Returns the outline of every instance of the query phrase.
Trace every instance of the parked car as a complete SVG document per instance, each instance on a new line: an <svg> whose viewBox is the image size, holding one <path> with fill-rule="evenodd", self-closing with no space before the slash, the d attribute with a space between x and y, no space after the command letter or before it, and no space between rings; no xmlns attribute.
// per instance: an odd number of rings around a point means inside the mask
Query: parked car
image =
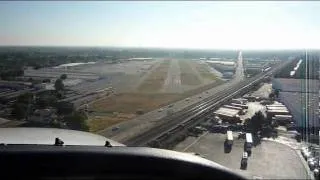
<svg viewBox="0 0 320 180"><path fill-rule="evenodd" d="M243 129L243 125L239 124L231 124L229 127L230 130L235 131L239 131Z"/></svg>
<svg viewBox="0 0 320 180"><path fill-rule="evenodd" d="M238 137L238 139L245 139L245 134L247 133L243 132L239 132Z"/></svg>
<svg viewBox="0 0 320 180"><path fill-rule="evenodd" d="M268 100L263 100L259 103L262 105L269 105L273 103L272 101Z"/></svg>
<svg viewBox="0 0 320 180"><path fill-rule="evenodd" d="M286 127L287 131L292 131L297 129L296 124L292 123L288 124L286 124Z"/></svg>
<svg viewBox="0 0 320 180"><path fill-rule="evenodd" d="M313 146L309 146L307 147L303 147L301 151L302 154L306 161L307 160L308 160L313 157L318 158L319 158L320 154L319 148Z"/></svg>
<svg viewBox="0 0 320 180"><path fill-rule="evenodd" d="M311 157L307 159L308 167L309 165L310 170L314 170L319 164L319 157Z"/></svg>
<svg viewBox="0 0 320 180"><path fill-rule="evenodd" d="M298 134L295 134L295 139L298 141L296 142L301 142L302 137L300 133L296 133Z"/></svg>
<svg viewBox="0 0 320 180"><path fill-rule="evenodd" d="M211 127L211 131L215 133L226 133L229 126L225 125L214 125Z"/></svg>
<svg viewBox="0 0 320 180"><path fill-rule="evenodd" d="M305 160L306 160L312 156L310 151L308 151L304 153L303 156Z"/></svg>
<svg viewBox="0 0 320 180"><path fill-rule="evenodd" d="M301 149L301 153L304 158L306 159L311 156L310 148L308 147L302 147Z"/></svg>
<svg viewBox="0 0 320 180"><path fill-rule="evenodd" d="M311 147L312 146L303 146L301 149L302 152L306 152L310 151Z"/></svg>
<svg viewBox="0 0 320 180"><path fill-rule="evenodd" d="M120 129L120 127L116 126L117 127L113 127L112 130L112 131L116 131Z"/></svg>
<svg viewBox="0 0 320 180"><path fill-rule="evenodd" d="M244 109L240 111L239 114L240 115L244 115L248 112L246 111L248 110Z"/></svg>
<svg viewBox="0 0 320 180"><path fill-rule="evenodd" d="M319 173L320 169L320 167L318 167L313 170L314 175L314 179L319 179L320 177Z"/></svg>

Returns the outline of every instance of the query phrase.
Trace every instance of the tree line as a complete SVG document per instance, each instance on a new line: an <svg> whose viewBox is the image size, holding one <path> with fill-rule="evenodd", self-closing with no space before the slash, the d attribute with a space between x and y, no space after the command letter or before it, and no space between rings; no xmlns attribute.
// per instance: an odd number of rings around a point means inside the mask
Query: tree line
<svg viewBox="0 0 320 180"><path fill-rule="evenodd" d="M86 122L88 118L85 111L79 111L75 110L73 105L70 102L58 101L64 98L64 94L66 90L64 86L63 81L68 77L65 75L61 75L55 82L55 90L50 90L38 93L37 94L29 92L21 95L17 98L16 102L12 106L12 117L19 120L28 120L28 117L37 109L55 108L56 112L57 118L52 120L48 126L59 128L66 128L70 129L88 131L89 128Z"/></svg>

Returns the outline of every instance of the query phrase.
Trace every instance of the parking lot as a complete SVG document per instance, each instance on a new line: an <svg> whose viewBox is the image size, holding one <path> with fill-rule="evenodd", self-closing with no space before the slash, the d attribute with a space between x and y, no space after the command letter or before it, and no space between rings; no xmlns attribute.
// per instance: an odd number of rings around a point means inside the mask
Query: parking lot
<svg viewBox="0 0 320 180"><path fill-rule="evenodd" d="M234 132L234 140L232 150L230 153L224 153L224 141L226 137L226 134L221 134L205 132L197 138L195 137L189 137L184 141L176 145L175 149L173 150L185 152L195 152L200 154L206 158L229 168L240 174L241 174L250 179L257 177L260 177L264 179L304 179L308 178L308 174L302 161L296 150L293 149L288 146L276 142L268 141L264 141L252 149L252 154L248 160L248 165L246 170L240 170L240 163L242 156L245 139L238 139L236 134Z"/></svg>

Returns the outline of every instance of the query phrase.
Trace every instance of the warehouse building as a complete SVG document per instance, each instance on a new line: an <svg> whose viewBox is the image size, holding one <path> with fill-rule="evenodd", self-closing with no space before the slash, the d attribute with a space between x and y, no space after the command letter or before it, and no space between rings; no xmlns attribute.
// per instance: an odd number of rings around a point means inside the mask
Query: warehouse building
<svg viewBox="0 0 320 180"><path fill-rule="evenodd" d="M291 114L294 121L298 128L306 129L306 128L315 130L313 131L319 130L320 125L319 112L319 80L315 80L309 79L310 80L299 79L276 78L272 80L272 85L273 89L279 89L279 101L283 103L287 107Z"/></svg>
<svg viewBox="0 0 320 180"><path fill-rule="evenodd" d="M319 110L318 106L319 102L318 94L302 93L301 93L280 92L279 97L280 95L280 101L282 101L287 107L290 111L293 117L293 121L297 124L298 127L303 128L307 127L311 129L313 128L318 129L319 129L320 125L319 116Z"/></svg>

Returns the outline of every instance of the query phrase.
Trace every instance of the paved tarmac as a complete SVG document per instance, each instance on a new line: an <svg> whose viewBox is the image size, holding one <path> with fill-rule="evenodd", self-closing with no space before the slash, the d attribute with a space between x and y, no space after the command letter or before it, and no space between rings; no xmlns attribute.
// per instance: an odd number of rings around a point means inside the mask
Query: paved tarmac
<svg viewBox="0 0 320 180"><path fill-rule="evenodd" d="M201 154L206 158L227 167L236 172L250 179L257 177L260 177L264 179L305 179L308 177L308 173L297 151L287 145L276 142L268 141L266 140L252 149L252 155L249 157L247 170L240 170L240 163L243 151L244 139L237 139L237 135L234 133L234 141L231 153L224 153L224 141L227 135L225 134L208 133L208 132L197 138L193 137L189 137L184 141L177 145L174 150L188 152L195 152Z"/></svg>

